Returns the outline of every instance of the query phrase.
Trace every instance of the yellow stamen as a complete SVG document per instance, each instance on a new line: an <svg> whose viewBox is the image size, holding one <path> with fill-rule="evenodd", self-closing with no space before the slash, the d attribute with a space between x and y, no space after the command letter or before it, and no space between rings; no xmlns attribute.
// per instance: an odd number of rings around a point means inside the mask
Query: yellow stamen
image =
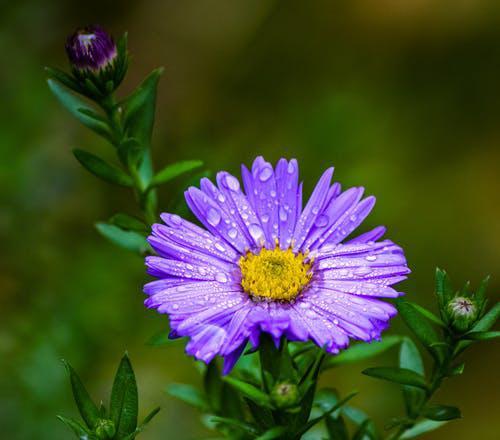
<svg viewBox="0 0 500 440"><path fill-rule="evenodd" d="M245 292L254 297L267 298L274 300L291 300L295 298L309 282L312 276L310 272L312 261L307 258L307 254L299 253L295 255L291 249L282 250L277 246L272 251L264 248L257 254L252 253L249 251L243 256L239 260L242 276L241 284Z"/></svg>

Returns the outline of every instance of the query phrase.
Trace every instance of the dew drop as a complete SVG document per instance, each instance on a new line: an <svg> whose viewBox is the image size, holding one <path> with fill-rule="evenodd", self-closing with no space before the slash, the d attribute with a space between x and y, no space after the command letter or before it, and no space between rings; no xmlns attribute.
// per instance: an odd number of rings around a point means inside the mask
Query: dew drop
<svg viewBox="0 0 500 440"><path fill-rule="evenodd" d="M173 310L178 310L179 309L179 305L177 304L173 304L172 307Z"/></svg>
<svg viewBox="0 0 500 440"><path fill-rule="evenodd" d="M260 181L264 182L268 180L272 175L272 168L270 167L264 167L259 174L259 177Z"/></svg>
<svg viewBox="0 0 500 440"><path fill-rule="evenodd" d="M227 187L233 191L238 191L240 188L240 184L238 180L233 176L229 175L227 175L225 179L225 180Z"/></svg>
<svg viewBox="0 0 500 440"><path fill-rule="evenodd" d="M216 244L215 242L215 248L221 252L225 252L226 249L221 244L217 242Z"/></svg>
<svg viewBox="0 0 500 440"><path fill-rule="evenodd" d="M373 255L369 255L364 258L368 261L376 261L377 257L378 256Z"/></svg>
<svg viewBox="0 0 500 440"><path fill-rule="evenodd" d="M263 231L261 227L259 225L255 224L251 224L248 229L250 234L254 240L254 241L258 242L263 236Z"/></svg>
<svg viewBox="0 0 500 440"><path fill-rule="evenodd" d="M280 220L284 222L287 221L288 215L286 211L283 207L280 207L279 212L279 216Z"/></svg>
<svg viewBox="0 0 500 440"><path fill-rule="evenodd" d="M226 283L228 280L227 276L223 273L220 272L215 275L215 280L221 283Z"/></svg>
<svg viewBox="0 0 500 440"><path fill-rule="evenodd" d="M236 238L236 237L238 233L238 231L234 228L230 228L228 232L228 236L232 239Z"/></svg>
<svg viewBox="0 0 500 440"><path fill-rule="evenodd" d="M182 223L182 219L177 215L175 214L170 216L170 220L173 224L177 225L181 225Z"/></svg>
<svg viewBox="0 0 500 440"><path fill-rule="evenodd" d="M316 215L319 211L319 206L315 205L317 206L314 206L312 209L312 213Z"/></svg>
<svg viewBox="0 0 500 440"><path fill-rule="evenodd" d="M327 215L321 215L316 219L315 224L315 226L320 228L324 227L328 224L329 220L329 219Z"/></svg>
<svg viewBox="0 0 500 440"><path fill-rule="evenodd" d="M210 208L207 213L207 220L209 224L215 227L216 226L220 223L221 217L220 212L213 208Z"/></svg>
<svg viewBox="0 0 500 440"><path fill-rule="evenodd" d="M265 223L269 222L270 217L269 216L268 214L263 214L265 215L262 215L261 219L263 223Z"/></svg>
<svg viewBox="0 0 500 440"><path fill-rule="evenodd" d="M226 199L225 200L225 196L221 193L219 193L217 197L217 200L218 198L219 202L224 203Z"/></svg>
<svg viewBox="0 0 500 440"><path fill-rule="evenodd" d="M295 166L293 162L291 160L288 164L287 170L289 174L293 174L295 171Z"/></svg>

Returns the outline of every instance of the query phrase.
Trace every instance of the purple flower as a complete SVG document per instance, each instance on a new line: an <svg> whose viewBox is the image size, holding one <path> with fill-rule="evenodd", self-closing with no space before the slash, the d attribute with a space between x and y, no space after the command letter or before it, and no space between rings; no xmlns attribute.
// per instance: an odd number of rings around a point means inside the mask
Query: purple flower
<svg viewBox="0 0 500 440"><path fill-rule="evenodd" d="M217 355L225 357L224 372L230 371L248 342L257 348L261 331L269 333L277 344L282 335L292 341L311 340L331 354L348 346L350 338L368 341L378 339L396 312L392 305L379 299L396 297L401 294L389 286L404 280L409 272L403 250L390 240L378 241L386 230L381 226L344 242L368 215L376 202L373 196L362 199L364 188L356 187L342 192L339 183L330 184L334 168L328 169L321 177L306 206L302 208L302 185L299 181L297 161L281 159L275 168L259 156L250 170L242 166L243 191L238 180L227 172L217 173L217 186L207 179L202 179L200 189L191 186L186 193L187 204L206 230L172 214L162 214L165 225L154 224L148 241L159 255L146 258L148 273L160 279L147 284L144 289L148 297L146 305L170 316L171 337L189 337L186 352L207 363Z"/></svg>
<svg viewBox="0 0 500 440"><path fill-rule="evenodd" d="M117 48L111 36L102 28L96 25L91 25L77 30L74 34L68 37L66 44L66 51L69 59L72 65L76 70L83 71L89 71L93 73L98 73L112 67L117 56Z"/></svg>

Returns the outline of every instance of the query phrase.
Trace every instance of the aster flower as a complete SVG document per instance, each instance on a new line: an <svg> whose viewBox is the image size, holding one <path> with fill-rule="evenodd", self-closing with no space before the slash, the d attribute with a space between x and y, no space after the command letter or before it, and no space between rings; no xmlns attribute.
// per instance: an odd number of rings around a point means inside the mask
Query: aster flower
<svg viewBox="0 0 500 440"><path fill-rule="evenodd" d="M348 346L350 338L369 342L379 337L397 311L392 305L379 299L400 296L391 286L403 280L409 272L402 249L389 240L379 241L386 229L379 226L348 241L344 241L362 222L374 206L375 198L371 196L363 199L363 188L355 187L342 192L339 182L331 184L333 167L324 172L306 205L302 208L302 192L297 161L281 159L275 168L259 156L250 170L242 166L243 190L237 178L226 172L217 173L217 186L205 177L199 188L191 187L185 193L187 204L206 230L171 213L160 216L166 225L154 224L149 242L158 255L145 258L148 272L159 279L145 285L146 305L170 316L171 337L189 337L186 352L207 363L217 355L224 357L224 373L230 371L248 342L257 348L261 332L269 333L277 344L282 336L291 341L312 341L333 355Z"/></svg>

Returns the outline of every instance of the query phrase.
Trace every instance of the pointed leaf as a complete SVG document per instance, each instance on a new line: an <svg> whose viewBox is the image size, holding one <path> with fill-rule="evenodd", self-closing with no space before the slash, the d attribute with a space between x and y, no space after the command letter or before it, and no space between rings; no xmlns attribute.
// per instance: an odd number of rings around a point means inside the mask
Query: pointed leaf
<svg viewBox="0 0 500 440"><path fill-rule="evenodd" d="M111 132L107 123L90 116L84 112L87 111L95 113L91 106L89 105L83 100L53 79L49 79L47 82L50 89L64 107L84 125L105 138L110 139L111 137Z"/></svg>
<svg viewBox="0 0 500 440"><path fill-rule="evenodd" d="M234 427L242 431L246 432L255 436L258 432L257 428L250 424L239 420L225 417L213 416L211 419L214 423L227 425L231 427Z"/></svg>
<svg viewBox="0 0 500 440"><path fill-rule="evenodd" d="M82 425L79 421L59 415L58 414L57 418L70 428L80 440L84 440L93 438L91 431Z"/></svg>
<svg viewBox="0 0 500 440"><path fill-rule="evenodd" d="M329 438L333 439L344 440L349 440L349 437L346 424L343 416L335 417L331 415L325 419L325 423L329 437Z"/></svg>
<svg viewBox="0 0 500 440"><path fill-rule="evenodd" d="M89 152L74 148L73 153L75 157L85 169L94 175L110 183L128 187L133 186L133 182L130 176L129 176L119 168L109 164L100 158Z"/></svg>
<svg viewBox="0 0 500 440"><path fill-rule="evenodd" d="M401 435L400 440L409 440L434 430L442 426L448 422L442 421L424 420L419 422L418 422L412 427L408 429Z"/></svg>
<svg viewBox="0 0 500 440"><path fill-rule="evenodd" d="M439 318L431 312L423 307L415 303L411 303L411 305L419 314L432 322L437 325L443 328L446 328L446 324Z"/></svg>
<svg viewBox="0 0 500 440"><path fill-rule="evenodd" d="M121 438L126 435L134 432L137 426L138 406L138 394L135 376L128 356L125 354L122 359L117 370L114 381L111 395L110 408L110 416L115 425L118 438Z"/></svg>
<svg viewBox="0 0 500 440"><path fill-rule="evenodd" d="M190 160L178 162L168 165L156 174L152 182L152 185L159 185L167 182L186 173L198 168L202 166L204 162L197 160Z"/></svg>
<svg viewBox="0 0 500 440"><path fill-rule="evenodd" d="M342 409L342 413L357 426L361 426L366 420L370 420L367 426L367 434L370 439L376 439L379 437L376 428L374 424L371 420L366 413L359 409L348 405L345 405Z"/></svg>
<svg viewBox="0 0 500 440"><path fill-rule="evenodd" d="M409 369L392 367L376 367L374 368L368 368L361 372L363 374L376 378L393 382L405 385L413 386L418 388L427 389L427 384L425 378L421 375Z"/></svg>
<svg viewBox="0 0 500 440"><path fill-rule="evenodd" d="M383 337L381 341L376 341L369 343L358 343L343 351L339 354L326 359L323 365L323 369L327 369L339 365L349 363L362 361L368 359L384 352L401 342L403 338L395 335L389 335Z"/></svg>
<svg viewBox="0 0 500 440"><path fill-rule="evenodd" d="M70 364L63 360L65 366L69 374L74 398L80 413L87 426L91 429L94 428L99 418L99 410L96 405L92 400L81 380Z"/></svg>
<svg viewBox="0 0 500 440"><path fill-rule="evenodd" d="M151 249L144 236L134 231L126 231L114 225L102 222L99 222L95 224L97 231L113 243L121 247L140 254L143 255Z"/></svg>
<svg viewBox="0 0 500 440"><path fill-rule="evenodd" d="M148 228L146 224L138 218L122 213L118 213L109 218L109 223L119 227L120 228L126 230L138 231L143 233L148 232Z"/></svg>
<svg viewBox="0 0 500 440"><path fill-rule="evenodd" d="M464 335L463 338L468 340L481 341L492 339L499 337L500 337L500 331L487 331L483 332L479 331L480 332L470 332Z"/></svg>
<svg viewBox="0 0 500 440"><path fill-rule="evenodd" d="M256 440L273 440L281 437L287 432L287 428L283 426L276 426L268 430L261 435L256 438Z"/></svg>
<svg viewBox="0 0 500 440"><path fill-rule="evenodd" d="M245 403L246 403L255 422L258 426L264 429L268 429L276 425L273 416L272 411L268 408L260 406L255 403L250 399L244 398Z"/></svg>
<svg viewBox="0 0 500 440"><path fill-rule="evenodd" d="M441 347L432 347L431 344L441 341L434 329L426 319L422 319L421 314L414 308L412 303L404 300L398 299L396 305L401 316L407 325L436 360L441 363L443 359L443 353Z"/></svg>
<svg viewBox="0 0 500 440"><path fill-rule="evenodd" d="M133 440L140 432L144 431L144 430L148 424L156 414L160 411L160 407L157 407L146 416L140 425L141 426L138 426L134 432L130 434L123 438L123 440Z"/></svg>
<svg viewBox="0 0 500 440"><path fill-rule="evenodd" d="M214 360L208 364L204 376L204 388L207 399L210 405L211 410L216 413L219 413L221 406L222 389L223 383L220 376L220 373L215 360Z"/></svg>
<svg viewBox="0 0 500 440"><path fill-rule="evenodd" d="M272 407L269 396L265 393L253 385L242 381L237 379L230 376L226 376L222 379L240 393L256 403L262 406L268 407Z"/></svg>
<svg viewBox="0 0 500 440"><path fill-rule="evenodd" d="M423 409L422 415L427 418L432 420L439 421L446 421L454 419L461 418L461 414L460 410L456 407L452 406L440 405L433 405Z"/></svg>
<svg viewBox="0 0 500 440"><path fill-rule="evenodd" d="M413 371L425 377L424 365L419 351L411 339L405 338L400 347L399 360L399 366ZM403 386L403 395L408 416L416 416L419 408L425 397L425 391L411 386Z"/></svg>
<svg viewBox="0 0 500 440"><path fill-rule="evenodd" d="M167 387L166 392L170 395L179 399L192 406L196 407L201 410L205 411L208 407L206 400L202 393L197 389L191 385L181 384L172 383Z"/></svg>
<svg viewBox="0 0 500 440"><path fill-rule="evenodd" d="M496 322L500 316L500 302L498 302L476 323L472 329L473 332L486 331L490 329Z"/></svg>

